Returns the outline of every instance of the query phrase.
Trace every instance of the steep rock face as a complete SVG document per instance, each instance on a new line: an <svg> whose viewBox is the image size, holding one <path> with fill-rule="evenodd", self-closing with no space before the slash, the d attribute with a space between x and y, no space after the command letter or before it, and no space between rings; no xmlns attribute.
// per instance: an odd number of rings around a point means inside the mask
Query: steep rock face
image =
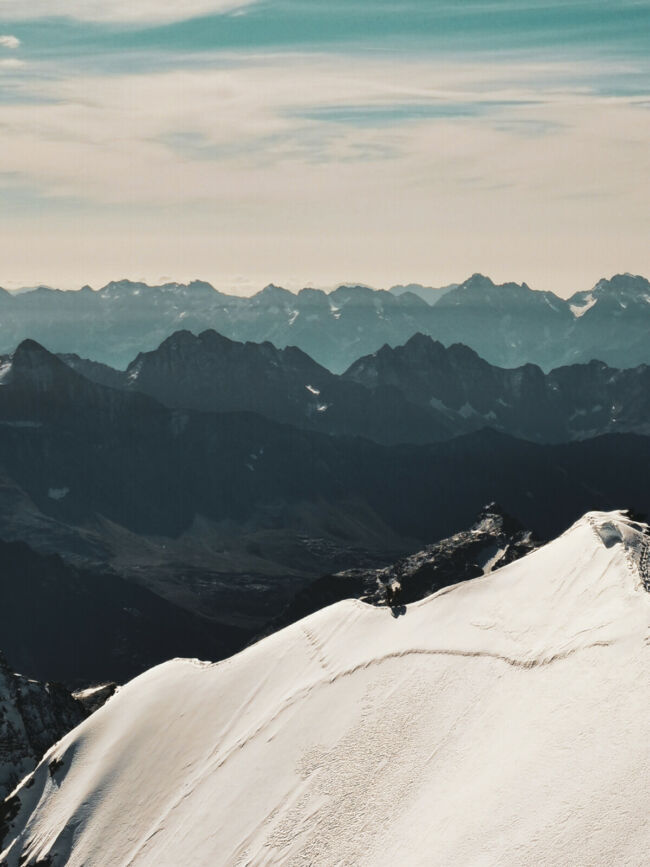
<svg viewBox="0 0 650 867"><path fill-rule="evenodd" d="M351 600L334 605L269 637L220 665L176 659L125 685L107 705L58 743L5 807L5 830L0 857L11 867L39 864L94 867L110 863L139 865L290 864L317 863L325 865L480 864L519 867L523 864L588 864L592 867L643 863L650 841L646 801L650 747L648 736L650 597L644 588L648 546L647 528L619 513L589 513L553 542L486 576L457 584L407 607L402 616Z"/></svg>
<svg viewBox="0 0 650 867"><path fill-rule="evenodd" d="M57 741L87 717L86 709L59 683L43 683L13 672L2 653L0 653L0 799L5 798L25 775L34 769L46 751Z"/></svg>
<svg viewBox="0 0 650 867"><path fill-rule="evenodd" d="M567 301L574 316L573 325L568 334L566 343L567 361L581 361L591 359L600 359L615 367L629 367L650 361L647 356L648 334L650 330L650 281L643 277L629 274L619 274L609 280L603 279L589 292L578 292Z"/></svg>

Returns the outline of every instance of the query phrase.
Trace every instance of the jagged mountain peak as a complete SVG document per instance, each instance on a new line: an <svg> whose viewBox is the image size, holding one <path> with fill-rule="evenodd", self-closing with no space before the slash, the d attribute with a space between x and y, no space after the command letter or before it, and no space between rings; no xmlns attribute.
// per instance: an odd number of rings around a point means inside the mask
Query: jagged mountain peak
<svg viewBox="0 0 650 867"><path fill-rule="evenodd" d="M280 302L284 303L296 298L294 293L287 289L272 283L266 286L251 297L258 302Z"/></svg>
<svg viewBox="0 0 650 867"><path fill-rule="evenodd" d="M506 282L498 285L490 278L481 274L475 274L457 287L444 294L434 306L443 310L462 307L468 304L479 306L492 313L505 313L528 309L546 312L554 318L570 316L566 302L551 292L533 290L526 283Z"/></svg>
<svg viewBox="0 0 650 867"><path fill-rule="evenodd" d="M22 341L12 354L10 364L10 380L15 381L18 377L22 382L27 377L34 379L34 377L40 378L43 384L55 377L59 379L66 378L71 380L80 379L81 377L56 356L36 341L28 338Z"/></svg>
<svg viewBox="0 0 650 867"><path fill-rule="evenodd" d="M597 283L595 288L600 289L614 291L628 291L633 290L648 291L650 288L650 281L642 276L626 272L613 275L610 279L604 278Z"/></svg>
<svg viewBox="0 0 650 867"><path fill-rule="evenodd" d="M602 320L603 327L610 327L612 315L617 318L634 319L635 324L640 327L650 313L650 282L644 277L627 273L614 275L612 278L600 280L592 290L576 292L567 302L576 321L587 315L586 321L596 323Z"/></svg>
<svg viewBox="0 0 650 867"><path fill-rule="evenodd" d="M459 288L472 289L489 289L494 288L496 284L494 282L491 278L479 272L478 271L461 283Z"/></svg>

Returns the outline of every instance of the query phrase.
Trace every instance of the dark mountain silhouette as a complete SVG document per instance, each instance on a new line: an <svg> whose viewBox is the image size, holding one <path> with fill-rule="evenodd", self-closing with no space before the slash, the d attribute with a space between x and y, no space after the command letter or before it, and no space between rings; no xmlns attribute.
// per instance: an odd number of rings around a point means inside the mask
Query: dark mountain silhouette
<svg viewBox="0 0 650 867"><path fill-rule="evenodd" d="M562 448L546 449L486 430L427 447L402 446L386 448L359 438L336 438L279 424L252 413L211 413L168 409L144 394L112 389L91 382L34 342L23 343L6 366L0 394L0 462L7 477L17 481L44 512L76 522L98 513L140 533L179 534L190 525L196 513L223 520L248 521L266 504L305 501L339 501L357 499L369 503L382 520L402 533L431 536L444 512L450 525L454 497L436 507L442 483L459 491L458 503L465 502L467 492L488 483L506 489L512 483L512 497L530 500L521 479L509 479L508 468L524 461L534 476L535 465L564 461L564 456L596 453L616 440L603 438ZM562 470L553 480L572 502L579 498L581 485ZM607 467L593 465L593 475L604 492ZM630 457L647 442L643 437L627 437ZM549 486L549 473L535 482ZM483 495L473 511L491 497ZM457 460L467 465L460 473ZM497 497L508 508L507 497Z"/></svg>
<svg viewBox="0 0 650 867"><path fill-rule="evenodd" d="M238 343L209 330L195 336L187 331L176 332L153 351L139 354L123 373L76 357L64 356L66 363L89 378L99 383L149 395L170 408L217 412L252 411L277 421L325 433L363 436L385 443L438 441L472 429L460 419L450 419L447 414L409 402L393 387L370 390L350 379L346 380L333 374L295 346L279 350L271 344Z"/></svg>
<svg viewBox="0 0 650 867"><path fill-rule="evenodd" d="M23 542L0 542L0 632L4 651L16 669L43 680L61 681L72 687L110 680L124 682L149 667L177 655L219 658L238 649L247 636L246 632L195 615L181 609L144 588L112 574L80 568L65 562L59 556L39 554Z"/></svg>
<svg viewBox="0 0 650 867"><path fill-rule="evenodd" d="M422 335L415 335L403 346L394 349L386 346L373 355L357 360L344 375L345 378L386 394L392 388L411 404L448 413L450 419L461 419L464 424L475 427L490 426L508 433L541 442L562 442L617 431L650 432L650 367L646 365L617 371L598 361L555 369L547 374L534 364L507 370L492 366L465 345L453 345L447 349L442 344Z"/></svg>
<svg viewBox="0 0 650 867"><path fill-rule="evenodd" d="M345 374L337 377L294 346L280 351L270 344L237 343L208 330L197 337L184 330L171 336L155 351L140 354L123 373L76 357L64 359L77 371L102 384L149 395L171 408L222 412L251 411L294 426L330 434L360 435L384 444L436 442L486 427L540 442L563 442L611 432L650 433L650 367L643 365L633 369L615 370L600 362L564 367L546 374L534 364L512 369L494 367L464 345L445 346L419 333L397 349L386 346L354 363Z"/></svg>

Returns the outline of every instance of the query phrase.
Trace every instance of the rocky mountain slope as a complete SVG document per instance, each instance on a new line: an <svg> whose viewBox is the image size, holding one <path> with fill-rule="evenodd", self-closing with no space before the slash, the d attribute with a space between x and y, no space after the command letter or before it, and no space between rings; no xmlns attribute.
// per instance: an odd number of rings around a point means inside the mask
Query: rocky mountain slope
<svg viewBox="0 0 650 867"><path fill-rule="evenodd" d="M483 504L494 499L544 539L556 533L591 506L610 508L620 502L648 511L647 471L650 452L647 437L623 434L556 446L541 446L486 430L427 446L383 446L358 438L332 437L280 424L251 413L212 413L168 409L147 395L108 388L87 380L34 342L25 342L3 367L0 391L0 539L23 539L42 552L58 551L69 560L114 569L188 609L234 627L258 630L280 612L301 585L318 576L354 565L377 565L467 527Z"/></svg>
<svg viewBox="0 0 650 867"><path fill-rule="evenodd" d="M410 403L393 388L369 389L353 381L334 375L295 346L279 350L269 343L238 343L209 330L196 336L187 331L176 332L153 351L139 354L122 372L71 355L61 356L69 366L98 383L148 395L171 408L215 412L251 411L280 422L329 434L363 436L388 444L403 442L432 442L470 431L471 426L461 418L450 418L448 413Z"/></svg>
<svg viewBox="0 0 650 867"><path fill-rule="evenodd" d="M506 513L495 503L489 503L479 514L476 521L467 529L441 540L386 566L379 568L354 568L320 577L298 592L282 614L266 630L267 634L288 625L325 607L347 599L356 598L373 605L389 605L398 617L404 606L417 601L449 585L488 574L528 554L540 544L531 532Z"/></svg>
<svg viewBox="0 0 650 867"><path fill-rule="evenodd" d="M343 377L384 395L398 392L402 400L426 410L446 414L451 424L458 422L477 428L489 426L507 433L540 442L563 442L618 431L650 432L650 366L644 365L629 369L617 370L597 361L558 368L545 375L539 367L530 364L514 369L499 368L489 364L464 345L453 345L448 348L426 336L414 335L403 347L392 348L385 346L376 353L358 360L349 369Z"/></svg>
<svg viewBox="0 0 650 867"><path fill-rule="evenodd" d="M44 754L52 745L88 716L83 706L59 683L43 683L14 672L0 652L0 801L4 799L23 778L34 769Z"/></svg>
<svg viewBox="0 0 650 867"><path fill-rule="evenodd" d="M121 279L95 291L86 286L80 292L63 292L43 287L18 295L0 292L0 352L8 353L25 338L34 338L56 352L74 353L121 369L141 351L151 350L180 328L199 333L210 328L235 341L272 342L276 347L296 346L333 372L342 372L360 356L375 352L383 345L399 346L419 331L447 344L462 343L471 347L492 364L508 368L534 362L546 370L563 365L597 359L615 367L631 367L650 362L647 335L650 329L650 283L644 278L625 274L601 281L589 292L578 292L568 300L515 283L496 285L488 278L477 274L429 302L414 291L377 291L364 286L342 286L330 293L309 288L296 293L271 285L249 298L229 296L200 281L152 286Z"/></svg>
<svg viewBox="0 0 650 867"><path fill-rule="evenodd" d="M413 336L404 346L393 348L386 345L372 355L359 359L341 376L334 375L294 346L280 351L270 344L237 343L208 330L197 336L183 330L174 334L155 350L141 354L122 372L72 355L60 356L68 365L91 380L115 388L147 394L171 408L221 412L250 411L284 423L329 434L363 436L384 444L436 442L486 427L538 442L564 442L612 432L650 433L650 365L616 371L599 361L559 368L546 374L534 364L508 370L490 365L468 347L454 344L448 348L421 333Z"/></svg>
<svg viewBox="0 0 650 867"><path fill-rule="evenodd" d="M403 616L356 601L338 603L269 637L220 665L178 659L149 671L123 688L108 704L55 745L4 806L0 859L10 867L43 864L93 867L110 864L200 865L262 863L383 864L640 864L650 844L647 804L650 603L647 528L618 513L589 513L555 541L489 575L457 584L407 607Z"/></svg>

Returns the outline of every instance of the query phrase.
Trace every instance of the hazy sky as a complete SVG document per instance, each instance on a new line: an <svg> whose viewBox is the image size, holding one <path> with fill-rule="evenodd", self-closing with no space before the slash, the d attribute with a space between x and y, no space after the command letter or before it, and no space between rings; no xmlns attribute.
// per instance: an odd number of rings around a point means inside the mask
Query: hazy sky
<svg viewBox="0 0 650 867"><path fill-rule="evenodd" d="M252 290L272 281L293 288L356 280L380 286L416 281L439 286L478 271L566 294L619 271L650 274L650 0L160 0L0 0L0 285L98 286L112 278L206 278L222 289Z"/></svg>

